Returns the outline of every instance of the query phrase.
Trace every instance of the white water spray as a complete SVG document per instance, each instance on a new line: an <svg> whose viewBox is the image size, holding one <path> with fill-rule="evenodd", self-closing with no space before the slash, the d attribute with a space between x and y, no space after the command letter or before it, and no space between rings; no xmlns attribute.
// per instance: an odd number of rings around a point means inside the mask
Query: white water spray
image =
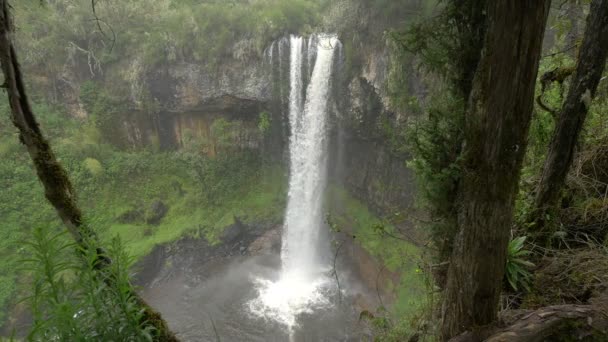
<svg viewBox="0 0 608 342"><path fill-rule="evenodd" d="M282 243L281 257L282 267L280 278L276 281L259 280L259 297L250 303L251 311L261 316L273 319L292 328L297 325L297 315L308 312L330 304L324 291L333 283L326 273L328 267L321 263L318 250L320 233L323 222L323 194L326 186L327 152L327 109L330 93L330 82L336 48L340 43L335 36L320 35L309 39L308 53L303 57L303 45L306 41L300 37L292 36L290 40L290 77L289 118L291 131L289 144L290 158L290 174L288 200ZM316 58L304 100L303 63L312 64L313 56Z"/></svg>

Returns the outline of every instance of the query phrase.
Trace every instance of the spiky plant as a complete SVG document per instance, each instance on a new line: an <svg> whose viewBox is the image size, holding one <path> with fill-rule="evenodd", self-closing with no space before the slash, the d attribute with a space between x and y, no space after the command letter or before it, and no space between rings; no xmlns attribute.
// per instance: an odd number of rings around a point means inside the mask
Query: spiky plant
<svg viewBox="0 0 608 342"><path fill-rule="evenodd" d="M515 291L519 291L519 289L523 288L527 291L529 291L529 286L532 275L529 269L536 266L525 258L531 253L523 247L527 236L522 236L514 239L509 242L505 277L510 285Z"/></svg>
<svg viewBox="0 0 608 342"><path fill-rule="evenodd" d="M52 229L35 229L32 233L32 241L25 242L32 258L23 261L33 278L33 293L29 299L34 320L32 328L27 338L31 341L152 341L152 332L142 319L142 313L130 290L128 268L132 261L125 253L123 247L118 239L114 239L107 254L113 257L113 262L105 276L114 278L117 287L108 287L100 274L95 271L97 256L95 252L81 251L77 253L77 246L71 243L65 232L52 233Z"/></svg>

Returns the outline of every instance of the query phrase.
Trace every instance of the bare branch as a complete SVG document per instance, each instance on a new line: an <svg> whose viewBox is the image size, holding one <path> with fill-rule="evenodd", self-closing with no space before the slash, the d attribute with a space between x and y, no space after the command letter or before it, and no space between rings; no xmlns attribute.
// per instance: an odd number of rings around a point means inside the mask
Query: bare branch
<svg viewBox="0 0 608 342"><path fill-rule="evenodd" d="M116 41L116 33L108 23L101 19L99 17L97 13L96 7L97 3L100 0L91 0L91 5L94 17L93 21L95 21L98 29L101 34L107 39L111 41L110 52L112 51L115 45ZM112 35L111 39L103 29L101 24L104 24L109 30Z"/></svg>

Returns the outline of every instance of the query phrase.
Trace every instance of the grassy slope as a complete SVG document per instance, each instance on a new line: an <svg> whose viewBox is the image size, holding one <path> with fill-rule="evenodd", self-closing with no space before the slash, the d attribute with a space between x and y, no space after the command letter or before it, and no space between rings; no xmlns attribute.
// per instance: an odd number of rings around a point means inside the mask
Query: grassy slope
<svg viewBox="0 0 608 342"><path fill-rule="evenodd" d="M226 196L226 200L217 205L213 205L202 201L194 180L167 175L157 175L149 181L158 185L159 191L148 196L148 203L156 198L162 198L170 208L166 215L158 226L149 225L144 222L132 223L120 223L113 219L132 207L133 203L142 201L142 196L135 190L122 198L115 198L111 196L104 196L102 208L111 218L105 236L114 236L118 234L122 239L130 254L137 257L146 255L156 245L173 241L187 234L204 237L211 241L216 241L223 229L232 224L235 216L246 222L276 222L280 220L282 215L284 186L279 178L274 178L270 176L282 172L277 169L267 169L264 175L260 176L259 182L254 182ZM171 183L178 180L182 186L183 195L179 194L177 190L171 189ZM114 189L107 189L107 194L111 194Z"/></svg>
<svg viewBox="0 0 608 342"><path fill-rule="evenodd" d="M352 196L345 190L337 186L332 186L329 190L330 203L336 203L340 205L332 205L331 210L332 217L339 227L351 227L356 240L361 246L390 270L401 275L400 282L396 284L390 284L397 294L397 300L392 307L392 312L395 317L406 318L417 314L426 303L426 292L425 279L418 266L421 256L421 250L415 245L399 239L384 235L375 230L375 226L381 225L389 232L393 231L394 227L373 214L366 205Z"/></svg>

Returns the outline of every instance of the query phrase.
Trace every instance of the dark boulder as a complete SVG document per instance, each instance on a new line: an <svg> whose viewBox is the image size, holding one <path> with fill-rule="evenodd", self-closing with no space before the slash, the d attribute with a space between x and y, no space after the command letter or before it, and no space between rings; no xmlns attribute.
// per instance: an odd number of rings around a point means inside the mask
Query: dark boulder
<svg viewBox="0 0 608 342"><path fill-rule="evenodd" d="M121 214L117 217L117 221L122 224L129 224L133 223L142 222L144 219L144 212L140 209L133 209L126 211Z"/></svg>
<svg viewBox="0 0 608 342"><path fill-rule="evenodd" d="M168 211L168 207L160 200L155 200L151 205L146 216L146 223L152 225L158 225L164 217Z"/></svg>
<svg viewBox="0 0 608 342"><path fill-rule="evenodd" d="M246 227L235 215L234 220L234 224L233 224L225 229L220 238L222 242L226 244L230 243L235 242L246 232Z"/></svg>

